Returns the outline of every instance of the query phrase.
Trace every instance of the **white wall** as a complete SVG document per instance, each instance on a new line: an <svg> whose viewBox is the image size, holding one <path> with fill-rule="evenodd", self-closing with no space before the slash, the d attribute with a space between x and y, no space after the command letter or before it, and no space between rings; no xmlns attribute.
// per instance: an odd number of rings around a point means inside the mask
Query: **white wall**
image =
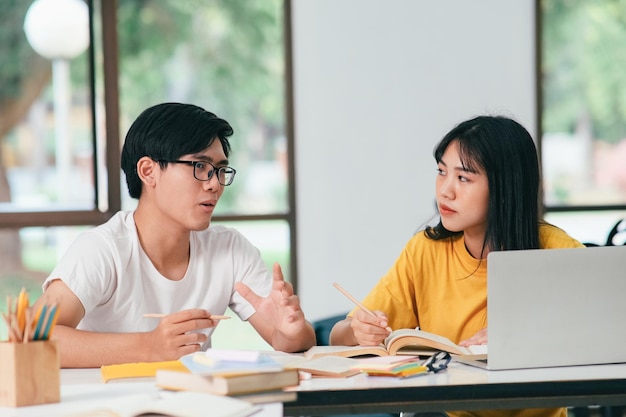
<svg viewBox="0 0 626 417"><path fill-rule="evenodd" d="M479 114L505 114L516 118L534 135L536 128L535 111L534 2L530 0L436 0L292 0L295 126L295 155L297 202L299 293L307 318L314 320L349 310L352 304L331 285L336 280L361 299L392 264L406 242L418 228L434 214L434 187L435 165L432 155L433 147L455 124Z"/></svg>

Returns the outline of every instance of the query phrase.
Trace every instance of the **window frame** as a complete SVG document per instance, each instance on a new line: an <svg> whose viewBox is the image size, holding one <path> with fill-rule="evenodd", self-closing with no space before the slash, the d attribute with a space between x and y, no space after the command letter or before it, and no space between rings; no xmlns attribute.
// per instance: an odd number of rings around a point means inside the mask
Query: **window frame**
<svg viewBox="0 0 626 417"><path fill-rule="evenodd" d="M535 48L536 98L536 117L537 123L536 140L541 170L543 170L542 155L543 121L543 109L544 111L543 98L544 94L543 87L542 69L543 59L543 23L542 0L535 0ZM574 205L552 205L546 204L543 189L543 181L541 187L541 214L552 213L591 212L608 211L626 211L626 204L608 204Z"/></svg>

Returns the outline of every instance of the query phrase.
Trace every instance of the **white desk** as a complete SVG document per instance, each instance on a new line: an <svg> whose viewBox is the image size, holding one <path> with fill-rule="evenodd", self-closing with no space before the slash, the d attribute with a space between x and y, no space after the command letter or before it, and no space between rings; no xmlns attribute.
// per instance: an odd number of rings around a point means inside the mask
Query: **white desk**
<svg viewBox="0 0 626 417"><path fill-rule="evenodd" d="M459 409L463 410L601 405L626 405L626 364L614 365L586 366L508 371L487 371L452 362L448 371L401 380L397 378L357 376L349 378L317 378L304 381L296 388L298 400L282 404L268 404L255 417L299 416L310 415L353 414L410 411L439 411ZM157 393L158 389L153 382L113 382L106 384L101 382L99 369L62 369L61 374L61 403L28 407L12 408L0 407L0 417L56 417L74 415L86 416L85 412L124 396Z"/></svg>
<svg viewBox="0 0 626 417"><path fill-rule="evenodd" d="M345 379L314 379L303 381L297 389L298 401L283 404L285 416L379 413L394 413L402 411L436 411L525 408L601 405L626 405L626 364L612 365L565 367L507 371L488 371L453 362L447 371L405 379L385 377L368 377L361 375Z"/></svg>
<svg viewBox="0 0 626 417"><path fill-rule="evenodd" d="M125 382L117 381L106 384L101 381L100 369L61 369L61 403L14 408L0 407L0 416L5 417L87 417L100 407L104 408L113 401L136 395L152 395L155 399L160 390L153 381L149 382ZM259 412L254 414L254 417L278 417L283 415L282 403L263 404L263 409ZM212 415L208 409L207 416Z"/></svg>

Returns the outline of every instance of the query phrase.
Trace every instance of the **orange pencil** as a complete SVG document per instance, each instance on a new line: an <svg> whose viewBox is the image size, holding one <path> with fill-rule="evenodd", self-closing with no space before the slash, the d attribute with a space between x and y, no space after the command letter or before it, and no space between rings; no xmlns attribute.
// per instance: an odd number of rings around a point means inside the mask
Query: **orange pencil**
<svg viewBox="0 0 626 417"><path fill-rule="evenodd" d="M19 329L22 334L26 325L25 311L29 304L29 298L25 288L22 288L19 294L18 299L16 303L16 308L17 324Z"/></svg>

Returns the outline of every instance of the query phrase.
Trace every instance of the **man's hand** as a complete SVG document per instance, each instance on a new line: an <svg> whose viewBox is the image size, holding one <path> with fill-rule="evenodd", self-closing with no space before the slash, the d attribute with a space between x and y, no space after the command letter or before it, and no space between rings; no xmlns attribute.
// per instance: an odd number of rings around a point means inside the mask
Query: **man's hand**
<svg viewBox="0 0 626 417"><path fill-rule="evenodd" d="M301 310L298 296L294 294L292 285L284 280L283 274L280 266L277 262L273 267L273 278L272 289L268 297L261 297L252 291L247 285L240 282L235 284L235 288L257 311L250 318L250 322L263 338L276 350L291 351L303 350L315 344L315 336L312 328L305 318L303 311Z"/></svg>
<svg viewBox="0 0 626 417"><path fill-rule="evenodd" d="M215 327L219 321L210 318L210 313L203 309L189 309L167 315L160 319L158 326L151 332L146 333L146 352L150 352L150 360L155 361L176 360L182 356L194 352L199 351L201 346L208 338L206 334L198 332L198 330Z"/></svg>
<svg viewBox="0 0 626 417"><path fill-rule="evenodd" d="M53 337L59 344L59 350L61 354L61 367L66 368L88 368L121 363L166 361L178 359L182 356L199 350L201 346L207 339L207 335L196 331L203 329L213 327L217 324L217 320L210 319L210 314L205 309L191 309L170 314L162 318L154 330L147 332L121 333L102 333L74 329L69 318L63 323L57 323Z"/></svg>

